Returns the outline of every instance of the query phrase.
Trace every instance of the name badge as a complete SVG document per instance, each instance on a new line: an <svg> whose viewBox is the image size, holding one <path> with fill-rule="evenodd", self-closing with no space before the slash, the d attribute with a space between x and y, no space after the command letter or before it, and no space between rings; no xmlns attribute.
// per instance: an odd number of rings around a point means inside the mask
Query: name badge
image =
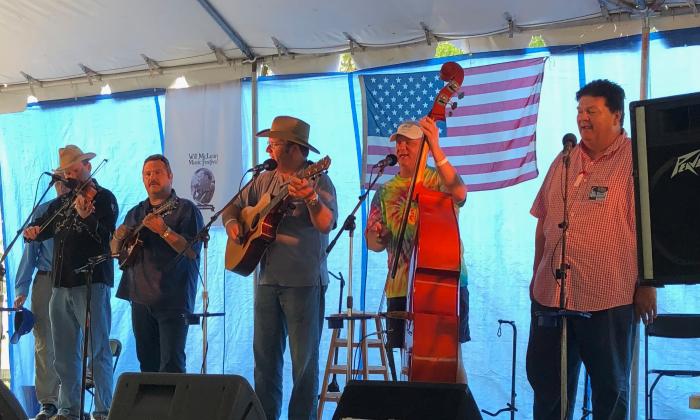
<svg viewBox="0 0 700 420"><path fill-rule="evenodd" d="M599 186L592 186L589 195L589 200L601 201L605 199L607 194L608 188L609 187Z"/></svg>

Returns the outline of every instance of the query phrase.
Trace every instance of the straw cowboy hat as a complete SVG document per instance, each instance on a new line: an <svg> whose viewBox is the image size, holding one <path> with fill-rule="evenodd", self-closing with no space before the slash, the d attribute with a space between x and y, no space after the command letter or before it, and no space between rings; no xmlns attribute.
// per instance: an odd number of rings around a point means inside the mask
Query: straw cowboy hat
<svg viewBox="0 0 700 420"><path fill-rule="evenodd" d="M92 159L97 155L94 153L84 153L78 146L72 145L68 145L63 148L59 148L59 167L54 170L58 172L63 171L74 164L78 162Z"/></svg>
<svg viewBox="0 0 700 420"><path fill-rule="evenodd" d="M273 121L271 128L263 130L257 133L255 137L271 137L285 140L299 144L308 148L316 153L320 153L316 148L308 143L310 128L309 124L299 119L288 116L276 116Z"/></svg>

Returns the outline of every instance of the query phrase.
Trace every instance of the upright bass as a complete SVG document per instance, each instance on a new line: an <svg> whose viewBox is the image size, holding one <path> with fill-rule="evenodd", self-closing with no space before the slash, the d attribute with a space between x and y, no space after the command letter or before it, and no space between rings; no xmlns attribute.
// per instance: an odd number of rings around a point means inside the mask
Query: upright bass
<svg viewBox="0 0 700 420"><path fill-rule="evenodd" d="M424 136L408 194L391 273L392 277L396 274L399 256L412 203L417 201L418 219L408 281L406 337L403 365L410 381L455 383L457 379L459 340L458 330L459 320L459 281L461 262L461 246L455 208L451 195L425 188L423 184L423 176L427 160L428 148L427 141ZM464 69L452 61L443 65L440 71L440 78L447 83L440 91L428 116L436 121L445 121L446 107L463 82Z"/></svg>

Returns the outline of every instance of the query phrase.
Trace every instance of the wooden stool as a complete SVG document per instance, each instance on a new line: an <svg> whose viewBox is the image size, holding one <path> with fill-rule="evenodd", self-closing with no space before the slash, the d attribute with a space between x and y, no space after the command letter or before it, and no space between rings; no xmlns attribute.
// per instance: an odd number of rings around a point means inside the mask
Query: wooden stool
<svg viewBox="0 0 700 420"><path fill-rule="evenodd" d="M347 357L338 357L338 361L345 360L345 364L334 364L334 357L336 349L345 349L347 354L348 343L346 338L340 338L340 332L344 321L353 322L360 321L360 342L354 342L355 337L351 337L351 349L359 348L362 360L362 369L352 368L351 375L362 375L364 380L368 380L370 375L383 375L383 380L389 381L389 372L387 366L387 356L384 344L384 336L381 319L376 313L358 312L352 312L351 318L346 313L334 314L328 317L329 327L334 328L329 349L327 362L318 405L318 419L321 419L325 402L339 402L342 392L328 392L328 386L330 374L347 376ZM382 365L376 366L369 366L368 361L368 348L378 348ZM376 328L376 337L373 333L370 339L367 334L367 320L374 320ZM357 352L353 350L353 365L357 364L355 356ZM345 377L345 383L352 379Z"/></svg>

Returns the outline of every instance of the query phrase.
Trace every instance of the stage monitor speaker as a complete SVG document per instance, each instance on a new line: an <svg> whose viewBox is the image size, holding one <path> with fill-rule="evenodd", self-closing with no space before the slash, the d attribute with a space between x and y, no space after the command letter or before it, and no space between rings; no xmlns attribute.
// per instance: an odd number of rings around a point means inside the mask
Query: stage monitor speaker
<svg viewBox="0 0 700 420"><path fill-rule="evenodd" d="M338 420L346 418L361 419L399 419L403 420L420 419L440 419L449 420L456 419L465 420L483 419L467 385L463 384L430 383L418 382L358 381L351 381L344 389L336 410L333 416L333 420Z"/></svg>
<svg viewBox="0 0 700 420"><path fill-rule="evenodd" d="M119 378L109 416L110 420L236 420L265 420L264 411L255 393L245 378L235 375L208 375L161 373L124 373Z"/></svg>
<svg viewBox="0 0 700 420"><path fill-rule="evenodd" d="M691 94L634 102L630 103L630 116L632 128L638 245L639 269L642 284L662 286L668 284L700 284L700 93Z"/></svg>
<svg viewBox="0 0 700 420"><path fill-rule="evenodd" d="M5 386L4 382L0 381L0 420L27 420L28 418L21 405L9 389Z"/></svg>

